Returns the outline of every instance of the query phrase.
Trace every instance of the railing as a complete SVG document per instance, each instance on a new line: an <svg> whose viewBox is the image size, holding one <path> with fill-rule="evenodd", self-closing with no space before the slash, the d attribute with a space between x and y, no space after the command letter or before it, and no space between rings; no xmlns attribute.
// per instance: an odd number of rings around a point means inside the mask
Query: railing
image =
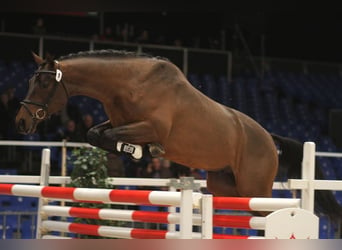
<svg viewBox="0 0 342 250"><path fill-rule="evenodd" d="M54 36L44 35L44 36L14 33L0 32L0 52L2 59L7 58L7 59L20 58L31 59L30 51L34 51L43 57L48 52L56 56L59 56L84 50L107 49L120 49L149 53L156 56L163 56L168 58L182 70L186 76L189 73L211 73L217 75L222 75L227 77L231 81L232 69L232 53L228 51L206 49L188 48L183 47L133 43L123 42L118 42L95 40L81 38L77 38ZM16 46L16 52L12 53L10 48Z"/></svg>
<svg viewBox="0 0 342 250"><path fill-rule="evenodd" d="M30 51L34 51L43 57L48 52L56 56L59 56L84 50L107 49L119 49L150 53L157 56L164 56L168 58L180 68L187 75L190 73L211 74L215 75L226 76L229 81L232 79L233 72L240 67L233 65L238 65L238 58L233 58L232 51L222 50L204 49L148 44L141 44L126 42L116 42L73 37L66 37L46 35L42 36L36 35L16 33L0 32L0 49L1 59L6 59L10 60L17 59L21 59L32 60ZM301 73L316 72L334 72L342 75L342 64L326 62L322 62L294 59L267 57L264 58L253 56L253 59L257 65L265 71L272 70L288 70ZM246 68L246 64L241 67ZM9 49L15 47L15 50Z"/></svg>
<svg viewBox="0 0 342 250"><path fill-rule="evenodd" d="M264 58L258 57L253 57L253 60L255 60L256 64L260 66L260 67L264 66L264 71L266 72L270 70L282 70L306 74L307 73L321 72L324 73L335 73L342 75L342 64L329 62L324 62L312 61L296 59L281 58L269 57Z"/></svg>

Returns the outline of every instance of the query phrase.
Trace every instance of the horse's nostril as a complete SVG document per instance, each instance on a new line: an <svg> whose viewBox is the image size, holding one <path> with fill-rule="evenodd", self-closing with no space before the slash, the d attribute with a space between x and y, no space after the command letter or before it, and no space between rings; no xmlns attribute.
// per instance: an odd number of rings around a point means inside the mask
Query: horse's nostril
<svg viewBox="0 0 342 250"><path fill-rule="evenodd" d="M18 131L21 132L25 131L25 120L24 119L20 119L17 126Z"/></svg>

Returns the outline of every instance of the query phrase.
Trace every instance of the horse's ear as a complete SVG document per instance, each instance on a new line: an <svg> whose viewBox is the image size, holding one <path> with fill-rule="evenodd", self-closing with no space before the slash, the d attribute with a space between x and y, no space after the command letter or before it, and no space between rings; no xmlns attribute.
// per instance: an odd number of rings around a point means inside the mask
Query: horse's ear
<svg viewBox="0 0 342 250"><path fill-rule="evenodd" d="M33 52L31 52L33 56L35 62L39 65L41 65L42 64L44 60L39 56Z"/></svg>

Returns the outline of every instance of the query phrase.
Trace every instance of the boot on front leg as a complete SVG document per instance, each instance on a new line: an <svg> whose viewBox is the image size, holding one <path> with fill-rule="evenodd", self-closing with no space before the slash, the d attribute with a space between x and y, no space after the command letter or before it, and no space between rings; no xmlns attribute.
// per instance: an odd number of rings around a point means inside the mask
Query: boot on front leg
<svg viewBox="0 0 342 250"><path fill-rule="evenodd" d="M116 145L116 149L118 152L122 152L127 154L131 156L133 159L137 160L141 159L144 155L144 153L149 153L151 157L160 157L164 155L165 151L161 144L157 143L146 144L148 150L144 150L143 146L119 141Z"/></svg>
<svg viewBox="0 0 342 250"><path fill-rule="evenodd" d="M140 122L133 123L110 129L108 129L103 132L105 141L110 143L114 141L123 143L119 145L115 145L116 149L121 152L125 152L132 155L133 157L138 158L143 156L143 150L146 144L149 154L153 157L160 157L164 155L165 151L162 145L155 142L159 141L159 139L156 132L149 121L142 121Z"/></svg>
<svg viewBox="0 0 342 250"><path fill-rule="evenodd" d="M131 157L136 160L140 160L143 156L143 147L140 145L128 143L120 141L119 140L116 144L116 149L118 152L122 152L127 154Z"/></svg>

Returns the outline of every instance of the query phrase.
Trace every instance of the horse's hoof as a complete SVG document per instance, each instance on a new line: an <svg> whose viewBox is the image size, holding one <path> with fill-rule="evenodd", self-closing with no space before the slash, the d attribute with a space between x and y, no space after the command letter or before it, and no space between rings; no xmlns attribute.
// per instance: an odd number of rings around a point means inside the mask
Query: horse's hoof
<svg viewBox="0 0 342 250"><path fill-rule="evenodd" d="M160 157L165 154L165 151L162 145L158 143L154 143L152 144L148 144L148 148L150 153L152 157Z"/></svg>
<svg viewBox="0 0 342 250"><path fill-rule="evenodd" d="M98 130L92 128L88 130L87 135L87 140L90 145L95 146L99 146L100 144L100 138L101 136Z"/></svg>

